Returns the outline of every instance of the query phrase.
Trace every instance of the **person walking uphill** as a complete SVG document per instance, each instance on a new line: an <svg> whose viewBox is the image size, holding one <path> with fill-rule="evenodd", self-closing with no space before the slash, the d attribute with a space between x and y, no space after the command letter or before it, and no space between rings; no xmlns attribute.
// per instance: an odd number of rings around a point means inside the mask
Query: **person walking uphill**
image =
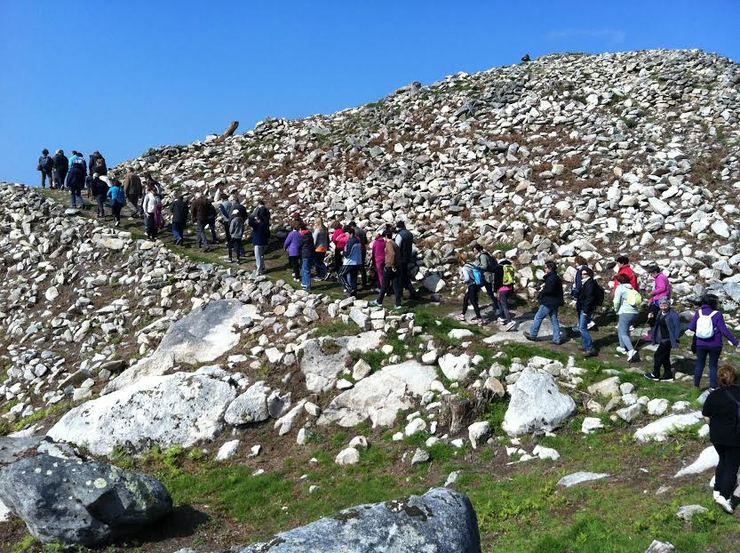
<svg viewBox="0 0 740 553"><path fill-rule="evenodd" d="M652 331L652 343L658 345L654 354L653 373L646 373L645 377L651 380L673 380L674 376L670 356L673 347L677 348L680 336L680 320L678 314L671 309L669 298L662 298L659 302L659 311L655 318L655 324ZM663 376L660 375L661 367L663 367Z"/></svg>
<svg viewBox="0 0 740 553"><path fill-rule="evenodd" d="M78 159L82 162L72 163L66 178L66 187L70 190L71 200L71 207L76 209L78 200L81 208L84 208L84 201L82 195L82 191L85 185L85 169L84 160Z"/></svg>
<svg viewBox="0 0 740 553"><path fill-rule="evenodd" d="M91 187L91 192L97 203L97 215L100 219L105 217L105 202L108 196L108 192L109 188L107 182L107 177L101 176L94 172Z"/></svg>
<svg viewBox="0 0 740 553"><path fill-rule="evenodd" d="M251 216L248 221L249 225L252 229L252 241L256 263L256 275L264 275L266 271L265 262L265 250L268 242L269 234L269 228L268 223L258 216Z"/></svg>
<svg viewBox="0 0 740 553"><path fill-rule="evenodd" d="M672 289L669 281L667 277L660 269L657 265L652 265L648 267L648 272L654 279L654 285L649 297L648 316L648 320L652 321L658 313L660 300L665 298L670 300L672 295ZM649 334L644 337L647 341L651 339L651 335Z"/></svg>
<svg viewBox="0 0 740 553"><path fill-rule="evenodd" d="M604 297L604 292L600 285L596 282L592 268L585 268L582 272L582 285L576 303L576 310L579 314L578 329L581 335L583 349L586 357L596 356L597 354L589 329L589 324L597 307L603 303Z"/></svg>
<svg viewBox="0 0 740 553"><path fill-rule="evenodd" d="M64 154L63 150L58 149L54 157L54 163L53 174L54 178L53 183L53 187L60 189L64 188L65 179L69 169L69 160Z"/></svg>
<svg viewBox="0 0 740 553"><path fill-rule="evenodd" d="M142 203L142 207L145 218L145 227L147 238L150 240L155 240L157 235L158 230L156 220L157 205L160 201L158 197L156 196L154 187L149 186Z"/></svg>
<svg viewBox="0 0 740 553"><path fill-rule="evenodd" d="M329 248L329 235L327 227L323 224L323 220L318 216L314 222L314 227L312 235L314 242L314 255L312 263L316 269L316 277L322 280L326 279L328 275L328 270L324 261L327 252Z"/></svg>
<svg viewBox="0 0 740 553"><path fill-rule="evenodd" d="M170 209L172 216L172 231L175 244L179 246L183 244L185 228L187 223L189 208L188 204L184 198L184 194L181 192L177 194L177 199L171 204Z"/></svg>
<svg viewBox="0 0 740 553"><path fill-rule="evenodd" d="M395 300L395 309L398 310L402 309L401 286L398 278L397 269L397 265L399 257L399 247L393 239L393 231L387 227L383 234L383 244L384 250L382 255L383 263L383 275L379 295L377 299L368 303L372 306L382 306L385 296L392 285L394 290Z"/></svg>
<svg viewBox="0 0 740 553"><path fill-rule="evenodd" d="M111 186L108 190L107 195L110 201L112 211L116 227L120 226L121 211L126 202L125 194L121 183L117 180L113 180Z"/></svg>
<svg viewBox="0 0 740 553"><path fill-rule="evenodd" d="M405 222L399 220L396 224L397 235L396 233L396 242L399 247L398 278L399 278L402 291L408 288L410 300L417 299L418 295L411 282L410 271L410 264L413 258L413 236L411 232L406 229Z"/></svg>
<svg viewBox="0 0 740 553"><path fill-rule="evenodd" d="M740 389L737 385L737 374L731 366L722 366L718 372L718 383L720 387L709 394L702 408L702 413L709 425L709 432L710 440L718 454L719 460L715 472L713 496L716 502L728 513L732 514L737 505L738 500L734 495L738 480L738 471L740 467L740 414Z"/></svg>
<svg viewBox="0 0 740 553"><path fill-rule="evenodd" d="M513 292L516 281L516 270L511 262L502 251L496 250L493 255L497 263L496 270L494 274L494 290L497 294L498 304L501 313L498 319L498 323L507 331L512 330L516 325L508 306L508 302L509 294Z"/></svg>
<svg viewBox="0 0 740 553"><path fill-rule="evenodd" d="M545 274L543 278L543 284L539 294L539 300L540 306L534 318L532 326L530 331L523 334L529 340L536 341L542 321L547 317L550 319L553 331L552 342L556 345L561 345L561 333L558 316L559 308L564 304L562 280L556 271L556 264L552 261L545 262Z"/></svg>
<svg viewBox="0 0 740 553"><path fill-rule="evenodd" d="M496 272L498 267L498 263L492 255L484 249L482 245L478 243L473 245L473 249L477 257L476 259L477 265L483 271L483 285L491 301L491 306L494 312L495 317L500 310L497 299L493 288Z"/></svg>
<svg viewBox="0 0 740 553"><path fill-rule="evenodd" d="M37 170L41 172L41 187L45 188L46 179L48 177L50 189L53 186L53 175L54 161L52 157L50 157L48 149L42 149L42 155L38 158Z"/></svg>
<svg viewBox="0 0 740 553"><path fill-rule="evenodd" d="M689 325L688 330L693 333L696 340L695 345L696 358L694 372L694 387L699 388L707 360L709 361L709 369L710 389L715 390L717 386L717 375L718 363L723 344L723 337L736 347L738 346L738 340L727 327L723 314L718 310L719 302L717 296L708 293L701 300L702 306L694 315Z"/></svg>
<svg viewBox="0 0 740 553"><path fill-rule="evenodd" d="M300 258L301 236L298 223L294 221L291 225L292 229L288 234L284 242L284 249L288 255L289 266L293 274L293 279L297 281L301 279L301 275Z"/></svg>
<svg viewBox="0 0 740 553"><path fill-rule="evenodd" d="M301 278L302 288L307 291L311 290L312 279L311 278L312 265L315 252L315 247L312 233L307 227L306 223L301 223L299 228L300 238Z"/></svg>
<svg viewBox="0 0 740 553"><path fill-rule="evenodd" d="M240 263L241 258L244 254L243 246L244 220L238 210L234 209L231 214L229 226L229 232L230 240L228 244L229 262L234 261L233 257L234 251L236 255L236 264Z"/></svg>
<svg viewBox="0 0 740 553"><path fill-rule="evenodd" d="M482 322L478 300L479 292L483 282L483 273L481 269L469 261L466 253L462 252L458 254L458 263L460 267L459 275L460 279L466 286L466 292L463 299L462 309L462 313L456 316L456 320L465 321L468 305L472 305L475 314L474 321L480 325Z"/></svg>
<svg viewBox="0 0 740 553"><path fill-rule="evenodd" d="M632 287L628 274L618 274L616 279L618 284L614 292L613 307L618 317L618 323L617 332L619 344L617 351L622 354L627 354L627 362L634 362L639 361L639 355L632 343L630 335L630 326L638 314L642 302L642 298L639 293Z"/></svg>
<svg viewBox="0 0 740 553"><path fill-rule="evenodd" d="M208 249L208 241L206 237L205 229L207 224L208 216L208 201L201 192L197 192L190 208L191 213L191 217L196 226L196 245L202 249Z"/></svg>
<svg viewBox="0 0 740 553"><path fill-rule="evenodd" d="M123 183L125 194L133 209L133 217L141 216L141 207L140 202L143 190L142 183L140 177L135 173L134 169L130 167L128 170Z"/></svg>
<svg viewBox="0 0 740 553"><path fill-rule="evenodd" d="M629 258L623 255L619 255L615 260L618 266L618 270L613 281L615 293L620 283L618 279L619 275L624 275L628 278L628 282L634 290L639 292L639 289L636 272L631 268Z"/></svg>

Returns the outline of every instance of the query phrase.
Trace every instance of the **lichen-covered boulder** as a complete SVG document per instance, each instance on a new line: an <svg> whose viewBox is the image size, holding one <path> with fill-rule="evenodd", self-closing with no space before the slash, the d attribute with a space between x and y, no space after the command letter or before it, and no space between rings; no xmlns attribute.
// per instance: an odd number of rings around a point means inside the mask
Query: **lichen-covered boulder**
<svg viewBox="0 0 740 553"><path fill-rule="evenodd" d="M172 500L166 488L154 478L98 462L57 458L46 454L23 459L0 470L0 498L8 508L25 522L30 533L42 542L58 542L88 546L96 546L133 533L172 511Z"/></svg>
<svg viewBox="0 0 740 553"><path fill-rule="evenodd" d="M481 549L476 514L468 498L459 492L444 488L435 488L421 496L411 496L404 499L352 507L332 516L323 518L313 523L276 535L270 540L234 550L240 553L456 553L480 553Z"/></svg>

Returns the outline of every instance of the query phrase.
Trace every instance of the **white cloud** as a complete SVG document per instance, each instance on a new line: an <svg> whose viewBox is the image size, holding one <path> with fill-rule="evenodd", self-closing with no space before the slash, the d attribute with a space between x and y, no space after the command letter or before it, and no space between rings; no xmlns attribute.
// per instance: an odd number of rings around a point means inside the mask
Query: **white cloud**
<svg viewBox="0 0 740 553"><path fill-rule="evenodd" d="M610 44L619 44L625 41L626 34L623 30L615 29L569 29L549 31L545 36L546 39L551 40L595 39L599 40L603 40Z"/></svg>

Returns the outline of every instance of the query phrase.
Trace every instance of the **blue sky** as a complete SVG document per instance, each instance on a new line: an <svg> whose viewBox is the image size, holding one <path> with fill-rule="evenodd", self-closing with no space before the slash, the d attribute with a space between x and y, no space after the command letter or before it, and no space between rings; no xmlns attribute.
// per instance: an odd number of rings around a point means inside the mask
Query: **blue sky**
<svg viewBox="0 0 740 553"><path fill-rule="evenodd" d="M517 62L526 51L534 56L563 51L607 52L654 48L701 48L739 60L740 0L542 1L517 2L507 1L283 1L88 1L0 0L0 180L37 183L36 161L42 148L103 152L111 165L140 154L153 145L188 143L225 129L232 119L239 119L241 133L266 116L295 118L320 112L324 113L373 101L412 81L433 82L458 71L472 72Z"/></svg>

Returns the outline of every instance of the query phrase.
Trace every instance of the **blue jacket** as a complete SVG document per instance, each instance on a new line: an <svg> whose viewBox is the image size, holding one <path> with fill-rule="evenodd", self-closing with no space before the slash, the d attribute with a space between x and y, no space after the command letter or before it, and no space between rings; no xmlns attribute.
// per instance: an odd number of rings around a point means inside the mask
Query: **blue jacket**
<svg viewBox="0 0 740 553"><path fill-rule="evenodd" d="M344 249L343 254L345 259L343 264L347 265L358 266L362 264L362 246L360 240L356 236L352 235L349 239Z"/></svg>
<svg viewBox="0 0 740 553"><path fill-rule="evenodd" d="M300 253L301 238L299 230L292 230L287 236L284 243L284 248L287 252L289 257L298 257Z"/></svg>
<svg viewBox="0 0 740 553"><path fill-rule="evenodd" d="M125 205L126 201L125 192L124 194L123 188L117 185L112 185L108 190L107 197L114 203L118 204Z"/></svg>
<svg viewBox="0 0 740 553"><path fill-rule="evenodd" d="M252 241L253 245L258 246L266 246L268 242L269 234L269 227L267 223L263 221L258 222L254 217L249 217L249 225L253 230L252 237Z"/></svg>
<svg viewBox="0 0 740 553"><path fill-rule="evenodd" d="M666 315L666 325L668 329L669 337L672 347L678 347L681 329L680 320L678 315L674 310L669 310ZM655 323L652 332L652 344L658 344L658 321L662 314L658 313L655 318Z"/></svg>
<svg viewBox="0 0 740 553"><path fill-rule="evenodd" d="M69 171L66 178L66 187L72 190L79 191L83 190L85 186L85 178L86 176L83 167L79 165L74 165Z"/></svg>

